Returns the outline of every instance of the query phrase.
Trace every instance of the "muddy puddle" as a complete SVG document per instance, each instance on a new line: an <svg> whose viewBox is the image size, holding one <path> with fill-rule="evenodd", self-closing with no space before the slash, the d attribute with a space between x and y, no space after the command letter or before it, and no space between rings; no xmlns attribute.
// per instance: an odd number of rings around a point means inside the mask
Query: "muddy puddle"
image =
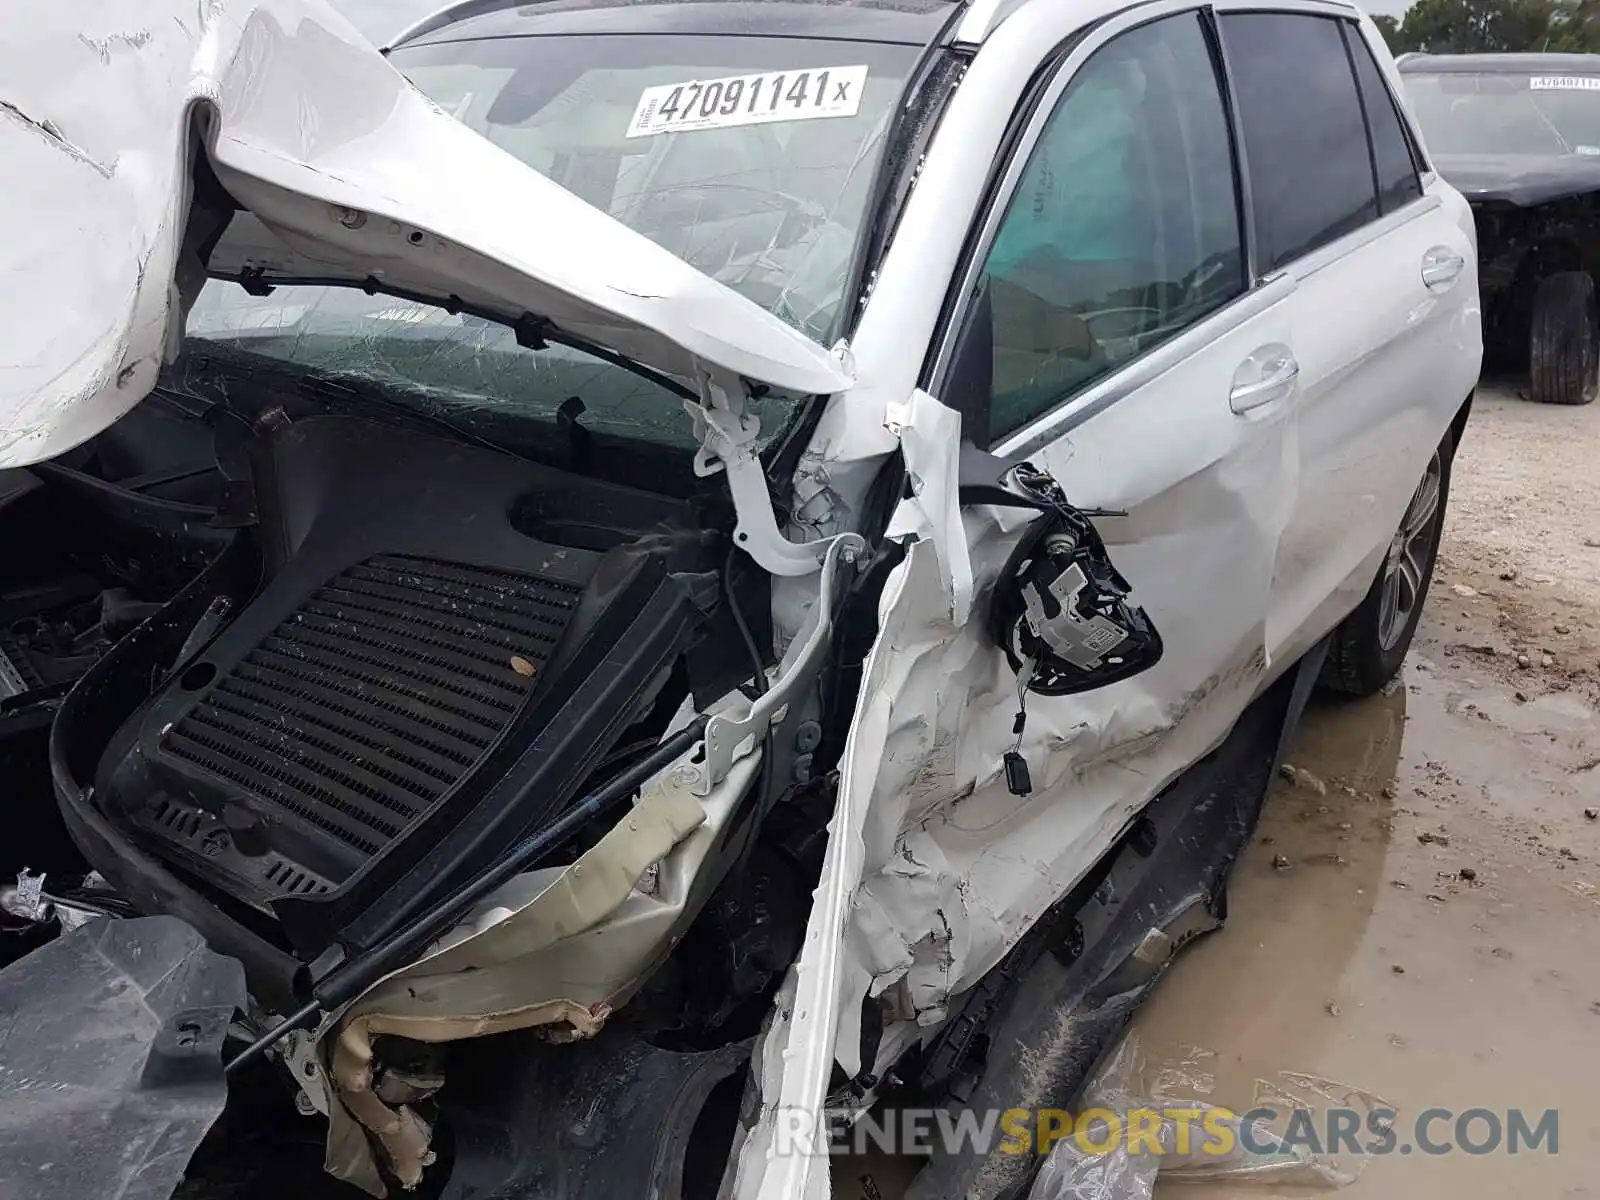
<svg viewBox="0 0 1600 1200"><path fill-rule="evenodd" d="M1488 677L1469 657L1449 654L1450 636L1425 636L1391 694L1359 703L1313 702L1292 751L1293 779L1280 780L1231 887L1228 925L1183 956L1134 1024L1152 1060L1181 1062L1201 1049L1216 1080L1212 1103L1248 1109L1259 1081L1292 1070L1328 1077L1376 1094L1397 1108L1400 1144L1427 1109L1524 1109L1532 1123L1547 1109L1558 1110L1558 1152L1402 1154L1370 1158L1343 1198L1600 1197L1600 822L1584 816L1600 804L1600 719L1585 696L1570 689L1537 694ZM1156 1194L1166 1200L1320 1193L1215 1184L1161 1185ZM1452 1120L1429 1127L1434 1143L1451 1141Z"/></svg>
<svg viewBox="0 0 1600 1200"><path fill-rule="evenodd" d="M1600 631L1600 404L1561 410L1527 403L1506 387L1484 387L1456 459L1442 553L1415 647L1398 686L1385 696L1353 704L1313 701L1290 757L1299 773L1273 790L1257 837L1232 880L1228 925L1180 959L1134 1024L1153 1060L1180 1062L1202 1047L1216 1082L1212 1103L1249 1105L1258 1084L1285 1071L1313 1073L1377 1094L1397 1108L1399 1142L1426 1109L1558 1110L1558 1153L1396 1154L1368 1159L1355 1183L1340 1192L1276 1191L1227 1184L1159 1186L1160 1200L1225 1200L1276 1195L1468 1200L1515 1195L1546 1200L1600 1197Z"/></svg>
<svg viewBox="0 0 1600 1200"><path fill-rule="evenodd" d="M1600 717L1587 692L1550 673L1496 675L1458 648L1461 636L1443 616L1427 620L1403 674L1386 695L1355 703L1313 699L1257 832L1230 885L1227 925L1185 952L1133 1023L1152 1074L1208 1075L1211 1090L1195 1098L1244 1112L1255 1103L1263 1083L1304 1072L1369 1093L1396 1109L1397 1152L1363 1159L1354 1183L1335 1191L1226 1182L1158 1184L1156 1200L1337 1196L1346 1200L1487 1200L1508 1195L1564 1200L1600 1196L1600 822L1584 815L1600 806ZM1549 1108L1557 1111L1557 1154L1523 1148L1518 1154L1400 1153L1420 1113L1434 1108L1452 1110L1426 1130L1436 1144L1452 1142L1455 1115L1470 1109L1524 1110L1531 1128ZM904 1161L841 1162L837 1184L844 1196L897 1197L913 1172ZM1480 1120L1470 1133L1480 1144L1488 1133Z"/></svg>

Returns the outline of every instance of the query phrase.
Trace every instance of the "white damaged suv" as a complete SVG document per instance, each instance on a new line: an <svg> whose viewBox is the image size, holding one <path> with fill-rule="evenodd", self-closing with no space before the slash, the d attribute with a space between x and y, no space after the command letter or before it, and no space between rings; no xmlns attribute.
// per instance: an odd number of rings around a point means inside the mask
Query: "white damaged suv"
<svg viewBox="0 0 1600 1200"><path fill-rule="evenodd" d="M984 1108L1064 1102L1182 944L1220 923L1225 882L1312 686L1370 695L1398 670L1422 610L1482 349L1470 212L1431 168L1372 23L1340 0L649 0L466 0L377 51L320 0L17 0L0 51L0 869L0 1063L0 1195L338 1195L818 1198L830 1195L828 1131L875 1103ZM971 1145L936 1151L910 1187L914 1197L1016 1196L1036 1163Z"/></svg>

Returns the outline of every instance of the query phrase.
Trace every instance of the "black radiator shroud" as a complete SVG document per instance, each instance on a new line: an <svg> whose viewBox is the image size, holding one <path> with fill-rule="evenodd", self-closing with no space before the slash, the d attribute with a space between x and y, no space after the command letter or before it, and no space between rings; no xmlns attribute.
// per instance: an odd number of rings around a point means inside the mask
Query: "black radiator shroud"
<svg viewBox="0 0 1600 1200"><path fill-rule="evenodd" d="M160 800L129 815L136 828L177 832L206 859L254 882L263 901L328 891L424 820L502 733L530 695L582 591L573 583L400 555L378 555L350 568L316 591L229 671L213 680L209 661L190 668L180 676L179 689L198 690L198 699L159 736L156 760L190 786L205 786L195 769L240 785L261 803L226 802L215 814L159 793ZM276 843L304 843L310 858L271 850Z"/></svg>
<svg viewBox="0 0 1600 1200"><path fill-rule="evenodd" d="M410 430L349 418L324 416L278 429L254 463L266 580L259 592L112 737L95 776L94 801L132 840L185 874L280 923L300 956L311 957L337 939L358 943L380 933L479 867L500 847L559 813L618 735L638 716L666 671L698 640L713 601L720 537L698 528L682 502L589 480Z"/></svg>

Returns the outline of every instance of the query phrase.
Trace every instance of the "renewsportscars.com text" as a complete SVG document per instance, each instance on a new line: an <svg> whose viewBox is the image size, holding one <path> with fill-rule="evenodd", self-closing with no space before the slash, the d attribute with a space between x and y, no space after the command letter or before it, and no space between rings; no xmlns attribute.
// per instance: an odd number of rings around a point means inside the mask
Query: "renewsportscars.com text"
<svg viewBox="0 0 1600 1200"><path fill-rule="evenodd" d="M1330 1108L1317 1112L1262 1107L1239 1113L1216 1107L1149 1107L1120 1112L1092 1108L1076 1114L1063 1109L960 1110L905 1108L870 1111L852 1124L845 1114L829 1114L819 1130L803 1109L780 1110L775 1149L780 1154L861 1154L872 1150L892 1154L924 1154L936 1151L1045 1155L1059 1141L1071 1138L1084 1153L1109 1153L1125 1149L1129 1154L1280 1155L1286 1150L1341 1156L1559 1153L1559 1113L1553 1110L1428 1107L1405 1121L1395 1108Z"/></svg>

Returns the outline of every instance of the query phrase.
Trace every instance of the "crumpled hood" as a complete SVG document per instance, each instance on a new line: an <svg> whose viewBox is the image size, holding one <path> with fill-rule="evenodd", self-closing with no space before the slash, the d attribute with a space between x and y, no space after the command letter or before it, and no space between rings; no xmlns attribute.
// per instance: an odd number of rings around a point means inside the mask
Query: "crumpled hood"
<svg viewBox="0 0 1600 1200"><path fill-rule="evenodd" d="M1434 155L1434 164L1441 175L1470 201L1502 201L1521 206L1531 206L1600 189L1600 157L1507 155Z"/></svg>
<svg viewBox="0 0 1600 1200"><path fill-rule="evenodd" d="M7 176L0 203L0 469L57 456L105 429L147 393L180 344L184 311L206 275L258 274L263 281L347 282L465 307L595 343L683 380L726 372L805 394L831 394L851 385L844 362L770 314L527 167L438 109L412 87L350 24L320 0L18 0L7 8L7 35L0 47L0 158ZM203 205L195 205L194 163L202 154L240 207L219 239Z"/></svg>

